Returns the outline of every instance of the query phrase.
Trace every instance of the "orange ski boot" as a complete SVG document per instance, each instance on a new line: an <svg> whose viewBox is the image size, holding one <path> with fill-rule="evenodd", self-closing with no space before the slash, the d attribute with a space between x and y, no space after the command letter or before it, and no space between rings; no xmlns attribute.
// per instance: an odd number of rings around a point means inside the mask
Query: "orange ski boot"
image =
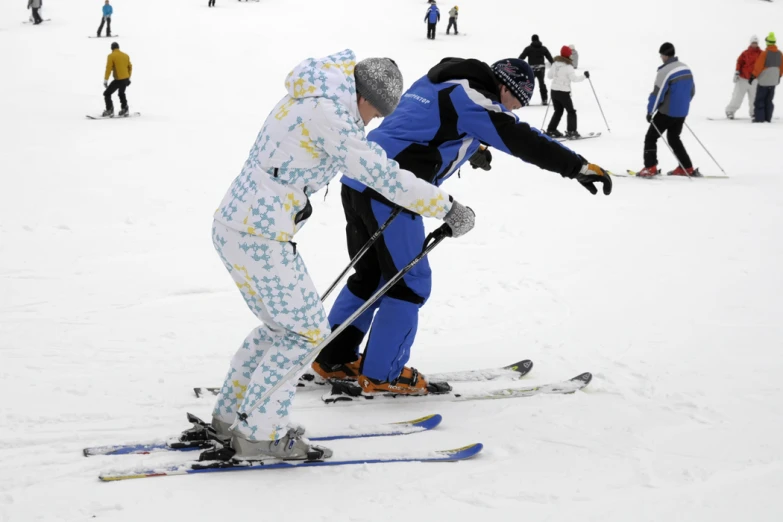
<svg viewBox="0 0 783 522"><path fill-rule="evenodd" d="M324 363L313 362L311 367L313 372L318 380L324 380L321 383L331 380L341 380L356 381L359 376L362 359L361 355L358 360L347 363L340 363L332 365Z"/></svg>
<svg viewBox="0 0 783 522"><path fill-rule="evenodd" d="M451 386L446 383L429 383L425 376L419 373L416 369L405 366L399 377L393 381L379 381L363 375L359 376L358 382L362 389L362 395L421 395L447 393L451 391Z"/></svg>

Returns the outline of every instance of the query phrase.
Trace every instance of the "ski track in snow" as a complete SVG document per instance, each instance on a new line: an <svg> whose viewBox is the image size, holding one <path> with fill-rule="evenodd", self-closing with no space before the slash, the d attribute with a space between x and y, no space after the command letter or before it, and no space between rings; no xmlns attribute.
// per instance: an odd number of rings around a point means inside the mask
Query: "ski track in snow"
<svg viewBox="0 0 783 522"><path fill-rule="evenodd" d="M0 110L0 522L57 521L219 520L231 518L384 521L406 516L503 521L783 521L783 404L781 351L783 182L778 160L781 126L709 122L705 117L720 115L732 92L731 70L751 34L766 35L764 20L781 19L781 5L717 0L708 11L698 0L662 0L629 8L622 0L560 0L555 6L569 17L553 17L550 9L504 0L495 7L460 1L460 27L471 37L424 39L424 2L367 4L358 0L288 3L219 1L215 10L193 1L114 0L113 26L135 66L129 106L143 116L125 121L87 121L83 115L102 110L101 78L110 41L89 38L101 4L66 0L43 8L52 21L33 28L20 2L0 2L0 55L4 81ZM185 428L185 411L210 418L210 402L192 397L192 386L219 386L232 353L255 323L223 269L209 241L212 212L244 161L264 118L283 93L283 77L300 60L350 47L361 57L392 56L402 68L406 87L445 56L472 56L489 62L519 54L535 31L554 54L564 44L576 43L613 131L608 133L587 82L573 86L581 133L604 132L600 139L565 144L613 172L641 168L646 98L653 84L660 43L669 39L695 74L697 92L688 123L731 176L729 180L616 179L612 197L591 196L575 183L495 152L491 173L467 168L444 187L477 213L477 228L464 238L447 241L432 253L434 295L422 312L411 363L425 373L487 368L530 357L536 366L520 385L558 381L588 370L595 375L590 387L573 395L475 402L424 404L409 401L357 407L300 409L294 416L314 432L442 414L443 424L431 432L401 437L329 442L336 455L353 457L391 451L447 449L481 441L486 449L473 460L451 464L394 464L176 477L105 484L96 480L99 471L185 461L187 453L83 458L82 447L163 438ZM326 288L346 262L338 181L312 198L315 213L296 241L318 288ZM694 162L704 173L721 173L686 129L683 138ZM539 127L545 107L518 110L519 117ZM676 167L663 143L658 143L661 168ZM467 383L472 390L498 383Z"/></svg>

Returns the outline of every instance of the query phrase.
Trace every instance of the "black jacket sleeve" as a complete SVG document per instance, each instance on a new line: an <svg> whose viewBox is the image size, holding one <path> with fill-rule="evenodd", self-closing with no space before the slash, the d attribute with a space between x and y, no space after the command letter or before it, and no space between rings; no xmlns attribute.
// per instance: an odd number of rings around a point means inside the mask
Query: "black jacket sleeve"
<svg viewBox="0 0 783 522"><path fill-rule="evenodd" d="M524 60L528 57L530 50L530 46L529 46L525 48L522 53L519 57L520 60Z"/></svg>
<svg viewBox="0 0 783 522"><path fill-rule="evenodd" d="M543 49L545 56L549 62L551 66L552 63L553 65L553 59L550 53L546 47L543 48Z"/></svg>

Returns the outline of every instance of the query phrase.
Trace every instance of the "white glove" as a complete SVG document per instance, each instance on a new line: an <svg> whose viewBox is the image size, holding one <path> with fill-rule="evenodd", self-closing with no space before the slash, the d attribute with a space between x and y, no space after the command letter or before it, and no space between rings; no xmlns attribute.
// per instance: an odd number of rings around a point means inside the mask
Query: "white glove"
<svg viewBox="0 0 783 522"><path fill-rule="evenodd" d="M104 80L103 83L104 88L107 88L108 86L108 81L106 80Z"/></svg>
<svg viewBox="0 0 783 522"><path fill-rule="evenodd" d="M735 71L733 79L733 82L736 83L739 81L739 72L737 71Z"/></svg>

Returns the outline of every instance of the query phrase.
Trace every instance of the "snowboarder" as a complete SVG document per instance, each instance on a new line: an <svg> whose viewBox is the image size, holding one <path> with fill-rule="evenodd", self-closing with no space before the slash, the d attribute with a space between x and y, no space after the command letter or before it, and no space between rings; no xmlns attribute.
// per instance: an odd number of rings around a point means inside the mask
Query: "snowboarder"
<svg viewBox="0 0 783 522"><path fill-rule="evenodd" d="M127 116L129 110L125 90L131 83L132 65L129 56L125 53L121 51L117 42L113 42L111 45L112 52L108 55L103 84L105 88L104 95L105 104L106 108L102 115L105 117L113 117L114 113L112 98L112 94L117 90L122 108L118 114L120 116ZM108 81L111 73L115 79L109 85Z"/></svg>
<svg viewBox="0 0 783 522"><path fill-rule="evenodd" d="M40 15L40 10L42 7L42 0L28 0L28 9L32 9L32 20L34 25L38 25L38 24L42 23L43 19Z"/></svg>
<svg viewBox="0 0 783 522"><path fill-rule="evenodd" d="M110 0L105 0L105 4L102 8L102 19L99 27L97 31L97 36L100 37L105 23L106 25L106 37L111 37L111 17L113 13L113 8L110 4Z"/></svg>
<svg viewBox="0 0 783 522"><path fill-rule="evenodd" d="M562 46L560 55L555 58L554 63L547 76L553 80L551 86L554 112L547 128L547 134L552 137L563 137L564 135L557 129L564 111L567 111L567 130L564 136L570 139L577 139L581 137L577 130L577 116L571 96L571 83L583 81L590 77L589 72L585 71L583 75L578 75L575 71L570 58L572 52L569 46Z"/></svg>
<svg viewBox="0 0 783 522"><path fill-rule="evenodd" d="M649 96L646 119L650 124L644 141L644 169L638 172L637 176L649 178L658 175L657 142L663 132L667 133L668 142L676 157L679 165L670 175L694 176L694 170L689 156L680 137L689 109L691 101L695 94L695 85L692 70L675 56L675 46L666 41L659 49L660 58L663 63L658 69L653 91Z"/></svg>
<svg viewBox="0 0 783 522"><path fill-rule="evenodd" d="M544 80L546 72L546 66L545 59L552 65L553 59L549 51L541 42L538 35L534 34L531 39L531 44L525 48L519 57L520 60L526 60L533 70L538 83L543 106L548 104L548 94L546 84Z"/></svg>
<svg viewBox="0 0 783 522"><path fill-rule="evenodd" d="M435 0L433 0L429 8L428 9L424 20L427 25L427 39L435 39L436 31L436 25L440 19L440 13Z"/></svg>
<svg viewBox="0 0 783 522"><path fill-rule="evenodd" d="M473 211L459 204L441 189L420 179L391 160L379 145L366 140L365 127L373 118L389 116L398 104L403 87L403 77L393 60L386 58L369 58L356 63L354 51L348 49L327 57L303 61L290 72L285 82L288 92L269 114L241 172L230 186L214 216L212 236L215 249L246 302L262 323L251 331L231 361L230 368L213 411L212 425L222 437L231 438L230 452L217 455L248 460L272 457L287 459L328 458L331 450L310 445L302 428L289 424L289 414L297 383L285 381L262 405L249 409L322 342L330 331L323 306L293 238L313 212L308 198L329 183L340 172L356 183L367 185L413 214L444 219L456 238L473 228Z"/></svg>
<svg viewBox="0 0 783 522"><path fill-rule="evenodd" d="M783 56L776 46L776 38L773 31L764 39L768 47L758 56L750 80L757 79L758 86L755 101L755 106L753 122L771 122L774 109L773 101L776 87L780 82L780 78L783 74Z"/></svg>
<svg viewBox="0 0 783 522"><path fill-rule="evenodd" d="M740 108L744 97L747 95L748 99L750 118L753 119L754 115L754 104L758 81L751 78L758 57L761 53L758 43L758 37L753 35L750 40L750 44L748 48L742 52L737 60L733 79L734 83L734 88L731 100L725 110L726 115L728 119L734 119L736 111Z"/></svg>
<svg viewBox="0 0 783 522"><path fill-rule="evenodd" d="M447 28L447 36L450 32L450 30L453 26L455 33L454 31L455 36L459 34L457 26L458 10L460 9L455 5L449 12L449 20Z"/></svg>
<svg viewBox="0 0 783 522"><path fill-rule="evenodd" d="M571 50L571 59L574 69L578 69L578 65L579 55L576 49L574 44L570 44L569 47Z"/></svg>
<svg viewBox="0 0 783 522"><path fill-rule="evenodd" d="M597 191L593 183L601 183L606 196L611 192L611 180L605 171L520 120L512 111L528 105L534 89L534 76L527 62L513 58L501 60L491 66L476 59L446 58L413 84L404 95L397 110L368 136L403 167L434 185L440 185L469 161L474 168L490 169L491 152L482 145L488 145L539 167L578 181L594 195ZM312 365L312 372L323 378L356 380L365 395L384 393L419 395L448 391L449 387L430 382L414 368L406 366L417 330L419 310L429 298L431 289L431 269L425 259L419 263L379 301L324 349ZM425 237L425 228L421 218L404 211L386 229L378 242L355 266L355 272L341 291L329 315L329 323L333 329L341 324L373 294L381 281L387 280L419 252ZM348 254L353 257L394 211L394 204L368 185L343 177L342 200L347 222ZM491 188L488 197L498 201L504 197L501 189ZM359 356L359 347L369 330L369 339L363 356Z"/></svg>

